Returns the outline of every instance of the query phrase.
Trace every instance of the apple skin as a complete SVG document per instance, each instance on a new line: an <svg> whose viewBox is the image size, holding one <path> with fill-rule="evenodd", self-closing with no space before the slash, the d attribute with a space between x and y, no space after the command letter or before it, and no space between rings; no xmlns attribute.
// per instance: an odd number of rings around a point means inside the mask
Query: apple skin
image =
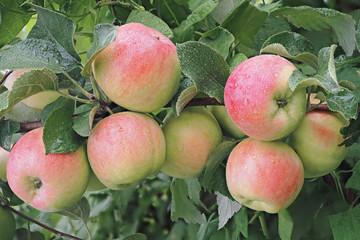
<svg viewBox="0 0 360 240"><path fill-rule="evenodd" d="M43 132L43 127L31 131L22 136L11 150L7 165L7 177L9 185L13 192L24 202L41 211L52 212L60 211L70 207L80 200L88 185L90 170L84 147L80 147L75 153L51 154L45 155L45 150L42 138Z"/></svg>
<svg viewBox="0 0 360 240"><path fill-rule="evenodd" d="M233 150L229 156L226 168L226 178L228 189L235 200L248 207L254 210L263 211L270 213L277 213L288 207L295 199L303 186L304 178L304 173L302 164L300 159L293 149L283 142L269 142L257 140L251 138L247 138L238 144Z"/></svg>
<svg viewBox="0 0 360 240"><path fill-rule="evenodd" d="M86 191L96 191L101 190L106 188L106 186L100 182L100 181L96 176L92 170L91 169L89 181Z"/></svg>
<svg viewBox="0 0 360 240"><path fill-rule="evenodd" d="M293 64L284 58L274 55L260 55L247 59L236 67L229 77L226 84L224 94L225 106L231 118L242 132L248 136L260 140L271 141L283 138L294 131L304 116L306 109L306 92L305 88L297 88L293 93L289 87L289 77L296 68ZM281 101L286 102L285 106L279 102Z"/></svg>
<svg viewBox="0 0 360 240"><path fill-rule="evenodd" d="M16 224L15 219L12 213L8 210L0 206L0 232L1 240L13 240L14 234L15 236Z"/></svg>
<svg viewBox="0 0 360 240"><path fill-rule="evenodd" d="M237 125L233 122L228 113L225 107L226 106L217 106L213 105L207 107L211 112L214 116L220 125L223 132L236 139L240 139L246 135L238 129Z"/></svg>
<svg viewBox="0 0 360 240"><path fill-rule="evenodd" d="M349 149L348 147L343 146L339 147L338 145L344 141L343 137L340 132L340 129L347 126L348 122L338 114L326 111L317 111L313 111L307 112L303 120L295 131L289 136L289 145L296 151L303 163L305 174L305 178L313 178L325 175L335 170L340 164L345 157Z"/></svg>
<svg viewBox="0 0 360 240"><path fill-rule="evenodd" d="M2 180L6 180L7 179L6 176L6 167L8 159L10 153L4 149L0 147L0 177Z"/></svg>
<svg viewBox="0 0 360 240"><path fill-rule="evenodd" d="M165 159L165 139L160 127L153 119L144 114L131 112L120 112L112 115L103 119L95 125L88 139L87 149L90 165L96 176L105 186L111 189L116 190L128 189L136 185L145 178L152 177L158 173Z"/></svg>
<svg viewBox="0 0 360 240"><path fill-rule="evenodd" d="M181 113L180 117L176 116L172 110L165 118L162 128L165 136L166 144L166 159L161 171L168 175L176 178L185 179L196 178L204 168L209 155L222 140L222 132L220 127L214 116L204 107L186 107Z"/></svg>
<svg viewBox="0 0 360 240"><path fill-rule="evenodd" d="M58 92L54 90L46 90L33 95L21 101L24 104L28 107L32 109L39 110L43 110L44 107L50 103L54 101L62 95ZM27 71L32 70L30 69L17 69L12 72L6 79L4 86L8 88L8 90L11 90L14 83L17 78L22 74ZM66 90L60 90L64 93L68 93L68 91Z"/></svg>
<svg viewBox="0 0 360 240"><path fill-rule="evenodd" d="M102 50L94 59L92 63L92 67L95 79L100 87L109 98L118 105L130 110L140 112L152 112L166 105L176 92L180 81L181 73L175 46L170 40L159 32L153 29L138 23L129 23L119 27L116 40Z"/></svg>

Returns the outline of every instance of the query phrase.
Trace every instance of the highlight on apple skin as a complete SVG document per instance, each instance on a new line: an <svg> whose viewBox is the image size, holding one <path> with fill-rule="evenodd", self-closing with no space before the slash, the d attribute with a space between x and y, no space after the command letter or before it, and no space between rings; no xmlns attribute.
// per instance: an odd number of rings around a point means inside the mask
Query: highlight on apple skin
<svg viewBox="0 0 360 240"><path fill-rule="evenodd" d="M222 134L220 126L213 115L204 107L196 106L198 107L187 107L181 112L180 117L176 116L173 111L169 112L167 116L165 117L162 129L164 133L166 142L166 159L161 171L170 176L183 179L195 178L199 175L205 166L208 156L222 140Z"/></svg>
<svg viewBox="0 0 360 240"><path fill-rule="evenodd" d="M165 159L165 139L160 127L153 119L142 113L126 112L123 112L114 114L103 119L95 125L88 139L87 148L88 156L91 167L98 179L107 187L114 190L118 190L127 189L138 184L143 179L155 176L159 171Z"/></svg>
<svg viewBox="0 0 360 240"><path fill-rule="evenodd" d="M304 178L304 170L300 159L293 149L283 142L268 142L247 138L241 142L234 148L229 157L226 168L226 179L228 188L233 198L242 204L254 210L263 211L270 213L277 213L288 207L295 199L303 186Z"/></svg>
<svg viewBox="0 0 360 240"><path fill-rule="evenodd" d="M224 95L225 106L231 118L242 132L248 136L260 140L271 141L283 138L294 131L304 116L306 109L306 92L305 88L298 88L293 92L289 87L289 77L296 68L293 64L284 58L276 55L260 55L248 59L237 66L228 78L225 88Z"/></svg>
<svg viewBox="0 0 360 240"><path fill-rule="evenodd" d="M345 140L340 132L340 129L347 126L348 122L341 116L339 114L327 111L318 111L314 110L307 113L297 129L289 136L289 145L296 151L303 163L305 174L305 178L313 178L325 175L335 170L341 163L344 158L345 158L349 148L344 146L337 146Z"/></svg>
<svg viewBox="0 0 360 240"><path fill-rule="evenodd" d="M84 147L81 147L73 153L51 154L45 155L45 150L42 138L43 132L43 127L29 131L17 141L10 153L7 165L7 177L9 185L13 192L23 201L33 207L41 211L52 212L60 211L70 207L81 199L88 185L90 170Z"/></svg>
<svg viewBox="0 0 360 240"><path fill-rule="evenodd" d="M179 84L181 72L175 45L165 36L156 30L148 27L139 23L129 23L119 27L116 40L102 50L94 59L92 63L92 67L95 78L100 87L109 98L118 105L130 110L140 112L152 112L166 105L175 94Z"/></svg>

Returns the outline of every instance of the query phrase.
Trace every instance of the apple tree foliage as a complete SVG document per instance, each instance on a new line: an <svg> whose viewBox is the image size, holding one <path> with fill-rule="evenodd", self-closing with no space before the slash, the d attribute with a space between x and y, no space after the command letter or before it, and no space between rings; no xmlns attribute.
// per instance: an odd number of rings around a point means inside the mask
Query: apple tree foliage
<svg viewBox="0 0 360 240"><path fill-rule="evenodd" d="M222 104L225 83L230 73L239 63L252 56L269 53L281 55L292 61L297 67L290 79L290 88L305 87L323 101L327 101L329 110L341 113L350 123L349 127L342 129L345 144L351 148L347 157L335 172L318 179L306 180L300 195L289 208L277 214L266 214L253 211L234 201L228 191L225 180L225 167L227 157L238 141L227 137L208 158L206 168L198 178L187 180L173 179L161 173L155 178L144 181L137 186L123 191L104 190L86 193L82 200L69 209L56 213L40 212L22 203L11 191L6 181L0 180L0 201L29 217L16 215L17 224L16 239L62 239L64 232L78 239L121 239L125 240L160 239L266 239L360 239L360 208L359 204L360 188L360 120L359 115L360 89L360 3L354 0L331 1L287 0L280 1L220 0L0 0L0 69L4 81L8 70L27 68L34 69L21 76L10 91L0 84L0 145L9 151L12 145L25 131L44 125L43 139L47 153L71 153L85 143L94 124L112 112L119 112L125 109L110 103L107 97L96 85L91 74L91 62L98 52L115 40L118 25L133 22L138 22L158 30L175 43L182 71L182 80L177 93L166 107L149 115L161 123L167 111L175 111L179 116L186 105ZM16 122L4 118L22 99L46 90L58 90L66 87L70 93L47 105L41 113L25 108L14 113L16 118L38 119L30 122ZM50 231L28 219L42 223L55 231Z"/></svg>

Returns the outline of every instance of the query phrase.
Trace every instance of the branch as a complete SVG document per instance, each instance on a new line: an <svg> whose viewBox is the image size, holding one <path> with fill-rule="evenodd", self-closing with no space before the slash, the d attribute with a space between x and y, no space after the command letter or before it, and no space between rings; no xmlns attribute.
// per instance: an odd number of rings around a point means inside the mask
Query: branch
<svg viewBox="0 0 360 240"><path fill-rule="evenodd" d="M6 78L14 71L7 71L1 79L0 82L0 86L6 79Z"/></svg>

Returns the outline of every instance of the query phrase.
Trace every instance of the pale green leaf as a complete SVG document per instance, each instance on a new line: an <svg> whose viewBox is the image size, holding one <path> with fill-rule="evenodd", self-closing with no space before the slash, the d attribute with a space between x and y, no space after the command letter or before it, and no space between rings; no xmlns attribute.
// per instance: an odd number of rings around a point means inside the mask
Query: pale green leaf
<svg viewBox="0 0 360 240"><path fill-rule="evenodd" d="M282 240L291 240L292 231L294 223L292 219L292 218L287 210L284 210L278 213L278 232L281 239Z"/></svg>
<svg viewBox="0 0 360 240"><path fill-rule="evenodd" d="M179 117L181 112L189 102L200 92L196 87L197 86L192 85L181 92L181 93L177 99L176 104L176 113Z"/></svg>
<svg viewBox="0 0 360 240"><path fill-rule="evenodd" d="M326 96L327 103L329 107L330 110L334 111L339 112L347 119L356 119L358 114L357 115L358 104L360 100L360 93L356 92L345 88L340 91L336 93L330 93L330 94Z"/></svg>
<svg viewBox="0 0 360 240"><path fill-rule="evenodd" d="M234 201L232 200L218 192L215 192L217 201L218 208L219 220L218 230L224 227L225 225L232 216L240 210L242 206L243 205L236 201Z"/></svg>
<svg viewBox="0 0 360 240"><path fill-rule="evenodd" d="M59 214L70 217L72 219L77 220L81 220L85 222L88 218L90 214L90 207L89 203L85 197L82 198L82 199L69 208L58 212Z"/></svg>

